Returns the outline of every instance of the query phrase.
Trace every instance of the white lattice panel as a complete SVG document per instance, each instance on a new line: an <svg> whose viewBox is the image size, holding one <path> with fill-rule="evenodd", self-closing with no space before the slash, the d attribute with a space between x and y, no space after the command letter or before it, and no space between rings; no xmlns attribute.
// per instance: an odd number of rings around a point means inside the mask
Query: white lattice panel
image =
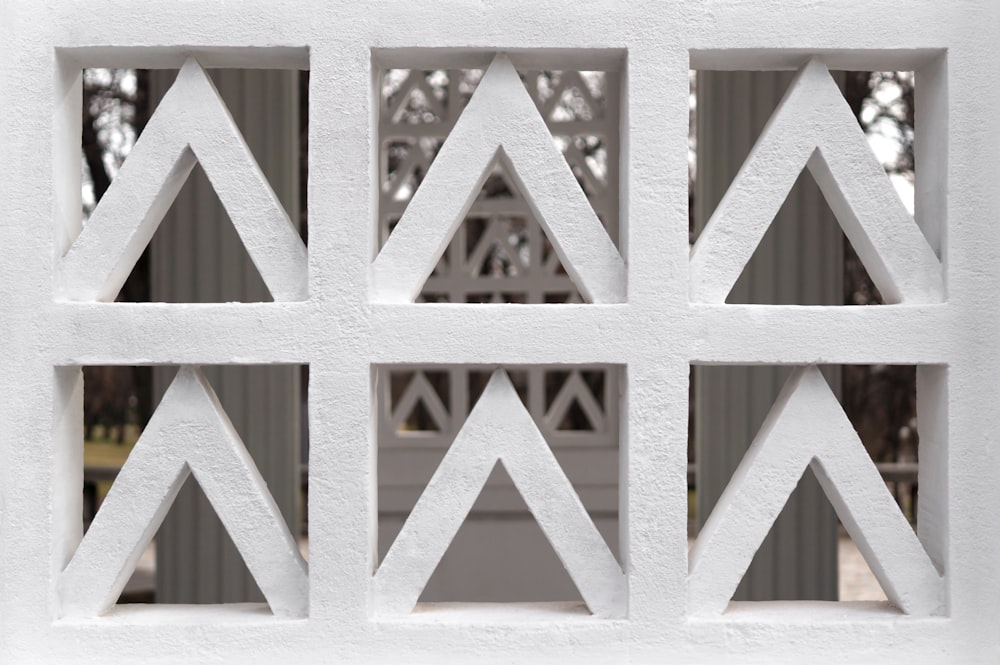
<svg viewBox="0 0 1000 665"><path fill-rule="evenodd" d="M0 392L0 661L15 663L199 662L518 663L773 662L994 663L1000 658L996 512L1000 509L997 397L1000 255L995 54L1000 10L991 2L719 0L617 3L223 3L97 1L89 4L12 2L0 8L3 153L10 172L0 183L0 334L8 351ZM505 371L495 372L382 566L376 566L375 367L460 364L620 366L620 563L610 554ZM586 605L414 605L428 576L495 462L502 462L579 588ZM723 300L800 169L809 168L890 305L873 308L725 306ZM501 163L587 304L414 303L496 163ZM262 304L126 304L109 302L196 161L205 169L276 301ZM729 596L789 490L810 466L887 592L890 603L727 603ZM310 549L308 566L300 559L259 475L197 366L275 363L310 365ZM202 484L268 599L267 605L112 607L117 588L189 472ZM691 363L799 365L689 557L686 538L688 374ZM800 74L694 249L688 245L688 70L693 69L794 69ZM301 245L203 69L221 67L310 68L309 247ZM814 363L918 364L921 511L915 536L902 520ZM379 72L400 68L486 71L381 247ZM85 538L81 536L82 388L79 366L90 364L181 364L183 368ZM618 241L611 237L517 71L614 71L621 80ZM86 228L79 219L80 71L87 66L182 68L181 74ZM901 209L829 78L828 69L915 70L919 86L916 218Z"/></svg>
<svg viewBox="0 0 1000 665"><path fill-rule="evenodd" d="M526 198L517 184L518 174L501 150L496 151L491 168L482 169L483 187L468 207L430 275L423 282L416 302L491 303L578 303L584 300L536 216L531 198ZM471 122L465 110L483 76L483 70L396 70L382 72L379 126L379 229L380 247L389 238L454 127ZM619 72L519 71L524 88L613 243L618 244ZM383 448L439 448L450 444L468 415L489 368L435 367L380 368L378 380L378 442ZM618 372L606 367L576 367L569 370L524 365L512 374L527 407L551 445L563 447L603 447L609 456L615 455L618 441ZM448 150L463 149L457 137ZM614 469L613 458L602 463ZM525 95L515 95L523 104Z"/></svg>

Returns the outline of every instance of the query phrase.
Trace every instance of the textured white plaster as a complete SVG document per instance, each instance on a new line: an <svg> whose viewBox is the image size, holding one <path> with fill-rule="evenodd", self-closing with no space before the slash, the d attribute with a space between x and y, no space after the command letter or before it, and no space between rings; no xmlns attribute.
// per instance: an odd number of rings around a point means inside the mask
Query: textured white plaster
<svg viewBox="0 0 1000 665"><path fill-rule="evenodd" d="M1000 498L997 394L1000 262L999 70L995 67L1000 4L987 0L809 0L671 0L626 2L558 0L327 2L113 0L49 3L15 0L0 5L0 147L10 174L0 180L0 339L6 352L0 394L0 657L2 663L457 663L804 663L994 664L1000 660L998 575ZM376 457L372 428L372 364L457 362L497 364L606 363L623 365L620 533L627 617L609 620L562 608L432 608L386 619L376 612ZM944 614L929 617L928 589L909 582L928 568L908 551L871 550L892 578L905 558L899 601L918 609L907 615L885 605L739 604L722 613L697 614L688 594L686 458L689 372L691 363L916 363L922 375L920 433L933 432L933 454L921 458L920 541L944 577ZM119 608L94 618L133 545L90 562L105 582L92 596L77 596L91 615L63 619L64 568L80 540L78 434L79 364L310 363L310 542L308 619L272 617L263 606ZM726 261L704 263L712 292L700 298L688 242L689 67L798 70L814 56L828 68L916 70L919 120L916 219L942 261L935 267L894 209L863 205L857 180L873 169L855 157L857 127L822 154L862 228L905 304L874 308L724 306L724 273L738 274L754 243L742 239ZM595 303L584 306L431 306L407 304L501 141L467 142L474 157L444 161L469 172L441 179L440 216L426 213L433 234L414 229L412 255L402 246L391 264L406 280L386 283L376 265L376 59L403 67L486 66L499 52L521 68L622 69L621 254L627 261L627 294L616 270L587 272L579 261L612 256L584 207L565 177L534 183L552 162L534 119L507 129L532 157L521 163L503 146L565 255ZM80 232L80 68L87 66L179 67L194 55L203 66L310 67L310 105L308 300L295 244L277 240L252 256L278 302L265 304L118 304L106 302L144 244L155 224L143 222L189 140L197 153L198 133L166 131L215 122L204 137L233 168L210 173L226 207L244 196L256 212L278 221L230 126L203 87L179 100L161 137L165 155L136 146L118 180L132 183ZM465 129L495 136L522 104L514 94L480 114L501 124ZM774 167L771 189L807 164L816 143ZM580 209L572 224L582 249L552 219ZM780 206L780 193L746 199L752 206ZM888 198L883 184L862 189L877 203ZM859 519L860 530L873 545L885 540ZM269 255L287 276L275 279L264 267ZM128 176L130 159L156 169ZM149 523L141 520L130 531L137 540ZM833 102L820 85L816 100Z"/></svg>

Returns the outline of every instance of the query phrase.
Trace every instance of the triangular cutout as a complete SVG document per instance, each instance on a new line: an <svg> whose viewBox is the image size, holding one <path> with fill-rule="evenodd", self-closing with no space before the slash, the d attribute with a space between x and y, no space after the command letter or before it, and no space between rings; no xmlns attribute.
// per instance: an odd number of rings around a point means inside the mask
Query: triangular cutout
<svg viewBox="0 0 1000 665"><path fill-rule="evenodd" d="M811 468L807 468L798 485L758 549L732 600L739 601L809 600L870 601L889 601L866 559L837 518L832 505L824 494ZM779 541L782 531L796 533L798 547L793 549ZM836 552L822 547L834 537L837 542ZM805 575L798 561L804 561L810 574ZM813 540L821 546L813 550L810 546ZM818 533L818 529L828 529L831 533Z"/></svg>
<svg viewBox="0 0 1000 665"><path fill-rule="evenodd" d="M409 431L434 432L446 432L449 428L450 416L440 394L424 371L417 371L412 374L398 398L393 399L389 430L399 433Z"/></svg>
<svg viewBox="0 0 1000 665"><path fill-rule="evenodd" d="M446 96L443 91L432 86L427 76L431 72L415 69L409 71L398 87L384 102L386 106L384 116L394 122L400 122L406 116L418 111L422 114L429 114L435 120L443 120L447 115L441 98Z"/></svg>
<svg viewBox="0 0 1000 665"><path fill-rule="evenodd" d="M304 300L308 295L306 247L257 163L216 88L194 58L186 60L175 81L157 107L114 180L92 213L88 222L58 265L57 296L70 300L111 301L117 295L194 166L200 162L275 300Z"/></svg>
<svg viewBox="0 0 1000 665"><path fill-rule="evenodd" d="M842 602L889 602L888 598L877 577L856 544L847 532L842 523L838 519L838 549L837 553L838 571L838 600Z"/></svg>
<svg viewBox="0 0 1000 665"><path fill-rule="evenodd" d="M514 200L523 200L523 196L516 184L505 171L503 165L495 161L492 168L481 189L479 194L476 198L477 203L498 199L507 201ZM470 213L475 215L475 203Z"/></svg>
<svg viewBox="0 0 1000 665"><path fill-rule="evenodd" d="M692 301L721 304L729 293L803 169L808 168L818 183L838 220L887 303L941 303L945 292L942 266L929 243L895 191L885 171L870 148L865 135L826 66L813 59L800 69L737 175L692 248L690 261Z"/></svg>
<svg viewBox="0 0 1000 665"><path fill-rule="evenodd" d="M881 304L881 296L836 219L811 173L807 170L802 172L726 299L727 304L799 305L828 306L850 304ZM830 251L830 246L843 248L844 255Z"/></svg>
<svg viewBox="0 0 1000 665"><path fill-rule="evenodd" d="M420 602L533 602L582 601L582 596L538 524L533 518L501 462L497 462L469 518L464 521L439 562L420 596ZM483 518L476 518L477 509L487 492L504 491L503 519L483 512ZM463 591L458 595L452 593L456 588Z"/></svg>
<svg viewBox="0 0 1000 665"><path fill-rule="evenodd" d="M446 294L446 301L465 303L469 302L533 304L551 302L551 294L559 294L558 302L583 300L579 290L559 258L545 230L534 216L518 184L518 179L509 175L513 165L499 151L489 169L489 174L466 216L451 238L448 248L422 286L422 294L427 302L429 294Z"/></svg>
<svg viewBox="0 0 1000 665"><path fill-rule="evenodd" d="M566 373L549 405L545 418L550 428L560 431L575 431L598 432L606 431L605 412L600 400L584 377L584 373L577 369ZM604 380L602 374L587 373L590 380ZM552 378L560 377L560 373L553 373Z"/></svg>
<svg viewBox="0 0 1000 665"><path fill-rule="evenodd" d="M407 416L400 429L404 431L409 431L434 432L438 433L442 432L442 427L436 422L430 410L423 399L419 399L415 404L413 408Z"/></svg>
<svg viewBox="0 0 1000 665"><path fill-rule="evenodd" d="M573 121L587 121L600 116L603 112L603 98L598 98L580 71L570 70L546 72L543 80L538 82L543 85L539 95L540 102L539 107L540 112L545 119L562 122ZM593 77L595 73L590 71L589 75Z"/></svg>
<svg viewBox="0 0 1000 665"><path fill-rule="evenodd" d="M941 575L888 492L879 473L827 383L816 367L804 367L793 373L698 536L689 556L688 598L691 611L700 614L723 613L758 548L805 471L810 466L846 528L873 569L891 602L908 614L940 615L944 608L944 583Z"/></svg>
<svg viewBox="0 0 1000 665"><path fill-rule="evenodd" d="M475 201L498 161L503 163L508 177L515 181L534 218L542 225L567 271L588 301L598 303L616 303L625 301L626 278L625 263L580 186L509 59L497 55L440 150L400 220L372 264L373 299L378 302L407 303L414 301Z"/></svg>
<svg viewBox="0 0 1000 665"><path fill-rule="evenodd" d="M806 469L797 487L759 548L732 598L736 601L809 600L837 600L843 602L888 602L885 592L857 545L837 518L831 522L826 516L836 513L820 487L811 469ZM777 539L781 522L787 531L794 529L802 538L800 546L793 551L784 546L786 552L791 555L783 558L775 554L782 551L782 545ZM832 536L837 540L836 553L820 547L814 551L808 550L811 537L820 537L824 543ZM803 575L797 561L809 559L809 570L815 570L817 564L828 573L820 577ZM819 525L833 525L834 534L812 535ZM798 499L803 492L820 495L803 504ZM811 508L805 513L805 505Z"/></svg>
<svg viewBox="0 0 1000 665"><path fill-rule="evenodd" d="M560 431L599 431L599 429L584 410L579 401L574 399L566 410L562 418L558 423L556 429Z"/></svg>
<svg viewBox="0 0 1000 665"><path fill-rule="evenodd" d="M184 483L177 500L171 506L164 520L182 525L182 529L174 531L175 536L182 533L183 537L175 537L172 544L177 553L175 560L191 562L172 577L169 596L165 597L156 577L156 569L143 564L142 559L117 602L143 602L201 604L237 602L265 602L265 598L233 541L213 510L208 509L211 505L195 478L191 475ZM198 561L207 552L217 552L220 558L225 558L230 562L219 576L214 570L207 576L198 569ZM154 588L153 599L137 600L135 594L128 594L134 579L140 575L148 578L151 574L153 579L144 580L143 589ZM206 521L215 522L217 528L207 528ZM156 555L147 549L142 556ZM202 509L195 513L196 504L201 504ZM154 544L159 536L159 530L153 540ZM210 536L214 542L205 542Z"/></svg>
<svg viewBox="0 0 1000 665"><path fill-rule="evenodd" d="M228 530L276 615L305 617L308 606L308 582L306 566L280 512L253 461L222 408L211 387L198 367L181 367L119 473L102 506L57 583L64 616L97 616L111 608L189 475L194 475Z"/></svg>
<svg viewBox="0 0 1000 665"><path fill-rule="evenodd" d="M273 302L273 298L200 163L195 165L157 229L147 250L159 253L158 272L153 281L170 287L151 294L150 301L177 303L266 302ZM138 264L128 279L142 278L137 274L141 269ZM183 202L200 201L196 211ZM182 220L190 219L197 216L193 225L181 225ZM171 231L174 225L185 230L183 234ZM162 290L169 291L170 298L162 297ZM118 300L128 302L123 291Z"/></svg>
<svg viewBox="0 0 1000 665"><path fill-rule="evenodd" d="M748 569L731 598L737 601L813 600L837 600L836 580L838 567L836 551L829 546L837 540L836 515L811 469L807 468L756 552Z"/></svg>
<svg viewBox="0 0 1000 665"><path fill-rule="evenodd" d="M621 567L606 544L505 372L497 369L374 575L376 612L396 616L411 612L435 568L472 508L497 461L502 461L529 509L546 535L594 616L623 617L625 610L625 578Z"/></svg>

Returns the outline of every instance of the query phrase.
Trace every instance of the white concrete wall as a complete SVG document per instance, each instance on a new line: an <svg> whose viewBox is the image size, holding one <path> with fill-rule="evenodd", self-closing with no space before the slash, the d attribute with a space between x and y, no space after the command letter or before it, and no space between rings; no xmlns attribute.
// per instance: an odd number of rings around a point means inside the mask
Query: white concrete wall
<svg viewBox="0 0 1000 665"><path fill-rule="evenodd" d="M610 4L549 3L441 4L269 3L127 3L99 0L86 7L13 2L2 6L0 88L10 112L0 115L4 153L19 177L0 180L0 333L10 350L0 386L0 543L0 652L5 662L434 662L742 662L994 663L1000 653L996 567L1000 533L988 527L1000 506L997 398L1000 254L997 136L995 48L1000 8L979 0L944 6L930 0L781 4L768 0ZM398 363L601 363L625 365L619 567L501 373L475 409L384 564L378 568L371 366ZM86 538L81 538L81 364L310 364L310 551L307 571L264 483L214 395L193 366L174 382ZM567 306L416 305L407 296L442 248L483 161L502 142L553 238L595 304ZM576 605L411 605L495 460L503 460L593 614ZM494 62L493 80L436 174L428 174L412 217L375 258L372 56L412 67ZM148 240L192 162L187 145L224 174L214 183L277 302L185 305L114 304L108 296ZM807 164L891 306L869 308L765 307L722 302L787 189ZM615 247L585 210L539 116L527 112L498 50L527 66L621 67L625 73L621 247ZM883 585L891 604L728 603L754 551L807 466L811 468ZM190 470L199 475L269 604L113 608L115 591ZM686 237L688 72L690 68L800 69L794 89L693 252ZM310 239L308 253L278 210L198 66L311 67ZM687 379L691 363L797 365L689 556L686 537ZM921 506L918 534L900 516L824 379L810 365L883 362L920 364ZM156 132L146 131L86 228L79 228L80 69L85 66L177 67L197 56ZM918 159L930 164L933 180L918 183L917 223L901 213L825 68L915 69L924 79Z"/></svg>

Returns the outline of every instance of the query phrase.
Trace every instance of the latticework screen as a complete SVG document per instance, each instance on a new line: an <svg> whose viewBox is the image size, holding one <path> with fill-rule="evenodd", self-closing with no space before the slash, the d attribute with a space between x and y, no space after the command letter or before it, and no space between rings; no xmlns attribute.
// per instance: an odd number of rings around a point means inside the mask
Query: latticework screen
<svg viewBox="0 0 1000 665"><path fill-rule="evenodd" d="M993 663L1000 655L996 629L1000 446L996 447L1000 255L995 62L1000 10L990 2L868 2L464 3L124 3L103 0L85 5L8 2L0 11L3 152L13 174L0 183L0 333L8 350L0 391L0 659L4 662L583 662L767 662ZM418 603L421 592L497 463L502 465L581 594L577 603ZM807 168L888 305L876 307L813 307L725 304L728 294L796 179ZM275 302L264 303L115 303L114 298L194 166L203 168ZM731 602L732 595L786 498L809 467L886 592L887 603ZM235 365L309 365L309 550L307 562L201 367ZM200 483L268 602L233 605L115 605L127 577L189 475ZM687 458L690 367L702 364L783 365L794 369L780 397L689 552ZM791 86L694 246L688 236L689 73L691 69L795 70ZM309 246L303 243L205 70L219 67L309 69ZM919 518L914 532L895 503L817 365L915 364L920 427ZM181 365L86 535L82 529L82 372L84 365ZM108 66L181 70L85 226L80 215L81 71ZM918 82L916 215L903 207L830 73L837 70L912 70ZM438 446L442 459L381 563L377 553L379 454L402 446ZM562 462L561 448L602 448L618 466L617 557L597 528Z"/></svg>

